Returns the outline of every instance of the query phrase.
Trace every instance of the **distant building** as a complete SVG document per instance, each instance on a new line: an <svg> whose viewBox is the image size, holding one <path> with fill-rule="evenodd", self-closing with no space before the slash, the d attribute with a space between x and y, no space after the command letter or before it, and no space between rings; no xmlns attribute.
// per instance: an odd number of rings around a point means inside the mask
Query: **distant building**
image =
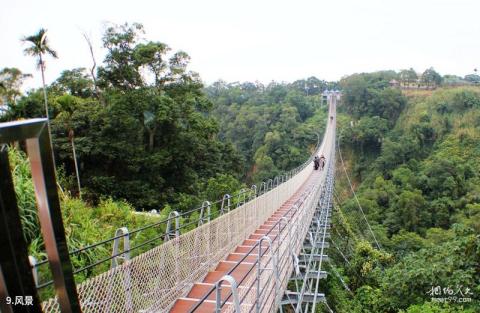
<svg viewBox="0 0 480 313"><path fill-rule="evenodd" d="M400 84L397 80L393 79L389 82L391 84L389 85L393 88L397 88L400 87Z"/></svg>
<svg viewBox="0 0 480 313"><path fill-rule="evenodd" d="M422 81L421 76L421 74L416 75L420 78L413 80L398 81L394 79L392 79L389 83L392 88L396 88L404 90L410 90L412 89L421 90L436 89L437 85L429 85Z"/></svg>

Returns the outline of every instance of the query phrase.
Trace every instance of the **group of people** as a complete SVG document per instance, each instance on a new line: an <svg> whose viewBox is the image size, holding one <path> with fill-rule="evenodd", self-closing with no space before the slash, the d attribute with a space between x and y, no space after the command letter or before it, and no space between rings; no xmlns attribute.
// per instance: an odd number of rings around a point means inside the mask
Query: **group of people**
<svg viewBox="0 0 480 313"><path fill-rule="evenodd" d="M322 154L319 158L317 154L314 158L314 169L317 170L320 168L322 171L324 168L326 160L323 154Z"/></svg>

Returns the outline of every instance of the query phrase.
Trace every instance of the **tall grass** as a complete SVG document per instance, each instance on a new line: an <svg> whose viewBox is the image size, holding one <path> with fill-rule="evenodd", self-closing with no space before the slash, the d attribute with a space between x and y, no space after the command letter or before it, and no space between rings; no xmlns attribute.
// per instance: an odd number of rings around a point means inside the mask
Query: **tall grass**
<svg viewBox="0 0 480 313"><path fill-rule="evenodd" d="M33 183L31 177L30 165L27 158L23 152L11 147L9 150L9 156L15 190L17 198L17 204L19 208L23 227L25 240L29 243L35 240L38 240L40 231L36 206Z"/></svg>

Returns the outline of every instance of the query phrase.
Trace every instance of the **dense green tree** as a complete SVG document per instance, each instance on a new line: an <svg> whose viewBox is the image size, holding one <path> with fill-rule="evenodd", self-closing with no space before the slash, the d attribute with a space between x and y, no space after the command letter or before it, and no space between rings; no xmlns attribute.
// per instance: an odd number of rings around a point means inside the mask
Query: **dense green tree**
<svg viewBox="0 0 480 313"><path fill-rule="evenodd" d="M456 239L436 245L432 245L426 248L421 249L416 253L408 255L398 263L387 270L382 278L382 288L386 297L385 305L390 311L401 308L405 309L411 304L416 303L420 303L433 297L427 293L432 289L436 287L456 289L468 287L472 293L477 286L478 272L475 272L480 260L476 250L480 244L478 236L474 235L471 230L460 227L456 228ZM404 287L408 281L408 288Z"/></svg>
<svg viewBox="0 0 480 313"><path fill-rule="evenodd" d="M442 76L435 71L433 67L430 67L423 72L421 78L422 82L428 86L426 87L434 87L439 86L442 82Z"/></svg>
<svg viewBox="0 0 480 313"><path fill-rule="evenodd" d="M327 89L332 89L333 85L323 80L319 80L318 78L314 77L310 77L306 79L298 80L292 83L291 86L298 91L303 93L308 96L309 95L318 95L320 94Z"/></svg>
<svg viewBox="0 0 480 313"><path fill-rule="evenodd" d="M480 160L479 140L480 96L478 89L461 87L437 90L432 93L417 94L408 92L409 96L395 121L381 133L380 149L370 146L359 149L358 140L370 133L376 134L379 123L365 123L369 119L378 118L378 113L368 104L373 95L389 89L362 75L355 75L351 79L347 77L342 82L348 90L350 98L344 98L339 116L341 147L347 167L351 174L358 199L383 249L396 257L391 262L368 272L367 276L360 276L361 269L370 267L356 255L359 251L348 248L350 239L341 232L332 231L332 239L350 260L346 263L340 254L333 253L329 255L353 293L346 291L339 282L332 278L328 283L329 303L336 312L473 312L479 311L477 286L480 279L478 246L479 214L478 203ZM355 200L349 199L341 203L343 228L353 229L354 238L365 238L373 242ZM455 288L466 287L473 291L469 296L473 301L464 303L430 304L431 296L427 292L436 286ZM337 193L345 183L341 175L337 175ZM379 98L380 107L385 103Z"/></svg>
<svg viewBox="0 0 480 313"><path fill-rule="evenodd" d="M88 98L93 96L94 92L94 85L92 80L84 68L75 68L77 69L67 70L63 71L57 79L51 86L53 92L60 94L67 93L73 96L84 98Z"/></svg>
<svg viewBox="0 0 480 313"><path fill-rule="evenodd" d="M420 191L416 190L412 191L405 190L400 194L396 203L394 209L396 216L396 226L405 229L409 231L420 232L422 227L429 224L429 219L427 211L425 210L426 206L426 202Z"/></svg>
<svg viewBox="0 0 480 313"><path fill-rule="evenodd" d="M350 261L346 272L350 278L350 287L355 290L367 284L373 286L377 286L381 278L382 267L391 263L394 260L390 254L374 249L368 242L360 241L355 246L354 254Z"/></svg>
<svg viewBox="0 0 480 313"><path fill-rule="evenodd" d="M461 313L459 312L466 313L471 313L475 312L474 309L467 309L462 305L456 305L442 304L430 302L426 302L419 305L413 305L409 307L406 311L401 310L400 312L405 313Z"/></svg>
<svg viewBox="0 0 480 313"><path fill-rule="evenodd" d="M479 84L480 82L480 76L476 74L469 74L465 76L464 79L465 80L472 83L477 84Z"/></svg>
<svg viewBox="0 0 480 313"><path fill-rule="evenodd" d="M389 83L391 79L396 78L397 73L387 71L368 74L357 74L344 78L340 83L343 89L342 100L346 107L347 112L358 118L365 115L374 116L378 116L389 120L393 124L405 106L406 100L399 90L389 88Z"/></svg>
<svg viewBox="0 0 480 313"><path fill-rule="evenodd" d="M412 68L411 68L407 70L405 69L400 71L399 73L399 77L403 84L409 85L416 82L418 78L418 76L414 69Z"/></svg>
<svg viewBox="0 0 480 313"><path fill-rule="evenodd" d="M19 69L15 68L3 68L0 72L0 105L12 106L16 105L17 100L20 95L21 97L21 91L20 89L25 79L26 79L32 76L29 74L23 74Z"/></svg>
<svg viewBox="0 0 480 313"><path fill-rule="evenodd" d="M7 106L7 110L4 115L0 117L1 121L7 121L19 119L32 118L39 117L43 116L45 111L44 103L43 90L39 89L27 91L27 94L19 98L14 105L11 104Z"/></svg>
<svg viewBox="0 0 480 313"><path fill-rule="evenodd" d="M205 185L199 184L200 180L208 180L222 174L237 179L243 168L242 158L228 141L221 142L218 135L219 129L218 123L211 115L212 104L203 91L203 86L197 74L188 70L189 55L181 51L172 52L166 44L140 40L144 28L139 24L123 24L108 27L102 40L107 53L98 70L98 87L102 88L102 96L100 100L93 82L82 68L64 71L52 85L44 87L48 94L47 102L52 123L52 132L57 162L64 167L67 175L73 175L75 170L74 161L78 159L78 167L82 175L82 182L85 188L85 199L95 202L106 196L127 200L139 209L158 209L168 202L174 204L180 202L183 194L200 201ZM41 90L32 90L17 100L1 118L4 120L42 116L42 105ZM48 45L43 29L37 34L26 39L33 45L25 50L39 58L39 65L44 65L45 54L57 55ZM72 158L72 149L75 138L77 158ZM76 192L77 187L70 185L70 189ZM219 195L212 190L208 193Z"/></svg>

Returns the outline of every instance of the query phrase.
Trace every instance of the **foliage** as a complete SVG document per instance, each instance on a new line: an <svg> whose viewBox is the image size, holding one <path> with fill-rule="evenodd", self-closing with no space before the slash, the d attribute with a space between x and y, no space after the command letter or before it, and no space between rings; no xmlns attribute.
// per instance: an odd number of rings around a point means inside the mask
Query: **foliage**
<svg viewBox="0 0 480 313"><path fill-rule="evenodd" d="M102 200L98 206L93 207L79 199L71 198L68 194L60 194L62 214L69 251L73 251L89 245L114 236L116 229L126 226L131 230L141 227L166 218L165 214L154 216L148 216L136 214L132 206L125 202L108 199ZM41 236L33 185L31 177L30 165L28 160L23 152L12 147L9 151L9 159L12 171L12 175L25 238L29 246L29 253L39 261L46 259L45 247ZM111 253L111 241L106 245L101 245L97 247L72 256L72 264L76 270L108 257ZM131 247L164 233L165 225L155 228L151 228L137 233L131 237ZM80 282L88 277L102 272L109 268L109 262L105 262L86 271L80 272L76 277L76 281ZM47 264L39 266L39 278L41 282L45 282L52 278ZM42 291L42 295L47 297L52 295L52 291L48 288ZM136 250L132 253L138 254L150 246ZM63 183L63 175L60 170L59 181Z"/></svg>
<svg viewBox="0 0 480 313"><path fill-rule="evenodd" d="M408 84L416 82L417 78L418 80L418 76L417 74L413 68L411 68L407 70L401 70L399 73L399 77L404 83Z"/></svg>
<svg viewBox="0 0 480 313"><path fill-rule="evenodd" d="M433 67L430 68L425 70L422 74L421 78L422 82L426 84L428 86L437 86L441 84L443 79L442 80L442 76L433 69Z"/></svg>
<svg viewBox="0 0 480 313"><path fill-rule="evenodd" d="M475 312L474 309L466 309L461 305L457 306L451 305L446 305L438 304L430 302L426 302L420 305L413 305L409 307L406 311L401 310L400 312L405 313L454 313L459 312L466 313L471 313Z"/></svg>
<svg viewBox="0 0 480 313"><path fill-rule="evenodd" d="M207 180L222 174L238 179L242 168L242 160L231 144L220 141L218 137L219 128L217 122L210 114L212 104L203 92L203 86L197 74L188 70L189 56L183 51L174 52L164 43L141 40L144 28L139 24L110 25L106 30L103 39L103 44L107 51L104 62L99 66L96 80L100 89L97 93L93 80L82 68L63 71L58 79L47 88L51 128L57 163L65 168L67 177L75 174L72 145L74 139L84 197L95 205L104 197L112 197L119 200L125 199L139 210L159 209L168 203L178 204L182 193L199 197L203 190L197 190L199 180ZM41 90L32 90L9 107L2 119L9 120L42 116L44 111ZM45 29L37 34L24 39L32 44L25 52L41 57L47 53L56 55L44 38ZM71 191L77 189L72 185L67 185Z"/></svg>
<svg viewBox="0 0 480 313"><path fill-rule="evenodd" d="M48 38L46 37L47 29L41 28L38 32L33 35L27 36L21 40L25 43L30 44L30 47L25 48L24 52L26 55L30 55L38 58L37 62L37 66L43 70L45 64L44 55L49 55L54 58L58 58L57 52L50 47L48 43Z"/></svg>
<svg viewBox="0 0 480 313"><path fill-rule="evenodd" d="M466 81L477 84L480 83L480 76L476 74L468 74L470 75L466 75L464 78Z"/></svg>
<svg viewBox="0 0 480 313"><path fill-rule="evenodd" d="M15 68L3 68L0 72L0 105L5 105L9 106L15 104L19 96L21 96L21 93L20 89L23 83L23 81L32 76L29 74L23 74L19 69Z"/></svg>
<svg viewBox="0 0 480 313"><path fill-rule="evenodd" d="M391 79L396 78L396 72L386 71L384 72L355 74L342 79L339 84L342 86L342 100L345 105L346 112L357 118L365 116L374 117L378 117L389 121L389 126L392 126L406 105L406 99L399 90L395 89L389 88L389 83Z"/></svg>
<svg viewBox="0 0 480 313"><path fill-rule="evenodd" d="M344 290L339 282L332 278L327 287L332 291L330 300L336 312L476 312L480 309L478 285L480 279L479 210L480 134L480 90L470 87L459 87L451 89L441 89L429 94L410 94L395 120L387 127L383 127L376 106L370 108L363 97L389 89L384 84L372 78L385 75L373 73L348 77L343 80L345 98L339 120L350 119L353 123L341 123L340 135L343 153L354 158L347 161L358 185L357 196L377 237L385 251L378 251L357 238L372 239L353 199L345 199L341 205L342 213L339 218L342 226L334 238L338 246L342 247L350 262L345 262L340 254L332 253L332 263L341 264L338 270L344 274L348 285L353 291L353 296ZM432 297L427 291L436 286L449 287L456 290L461 286L471 288L471 302L443 304L430 302ZM380 262L374 252L391 255L387 262ZM355 241L354 250L348 248ZM375 118L377 122L366 122Z"/></svg>
<svg viewBox="0 0 480 313"><path fill-rule="evenodd" d="M17 205L19 209L24 233L25 240L29 242L37 238L40 232L38 218L36 212L36 203L33 184L31 177L30 164L24 153L23 153L12 147L8 152L14 186L17 197Z"/></svg>
<svg viewBox="0 0 480 313"><path fill-rule="evenodd" d="M206 92L214 105L213 115L220 123L220 138L225 141L232 142L245 161L245 168L241 170L246 174L247 181L252 182L262 181L299 165L305 160L305 155L310 154L317 141L316 133L323 127L326 117L322 94L327 88L336 88L334 84L319 80L313 76L305 80L296 81L290 84L273 82L265 86L260 83L227 83L219 81L206 88Z"/></svg>

